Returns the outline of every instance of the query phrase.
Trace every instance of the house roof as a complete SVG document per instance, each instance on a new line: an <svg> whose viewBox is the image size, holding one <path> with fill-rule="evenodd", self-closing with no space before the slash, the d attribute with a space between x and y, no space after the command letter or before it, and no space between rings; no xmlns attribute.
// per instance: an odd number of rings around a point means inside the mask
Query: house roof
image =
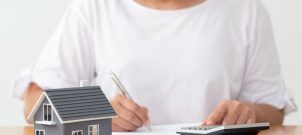
<svg viewBox="0 0 302 135"><path fill-rule="evenodd" d="M106 97L99 86L90 86L88 87L77 87L73 88L55 89L49 89L45 91L39 100L43 100L45 96L53 107L54 111L58 116L62 124L63 123L68 123L84 121L100 119L116 117L116 114ZM34 107L32 116L29 116L29 118L34 116L35 112L40 105L42 101L38 101L38 104Z"/></svg>

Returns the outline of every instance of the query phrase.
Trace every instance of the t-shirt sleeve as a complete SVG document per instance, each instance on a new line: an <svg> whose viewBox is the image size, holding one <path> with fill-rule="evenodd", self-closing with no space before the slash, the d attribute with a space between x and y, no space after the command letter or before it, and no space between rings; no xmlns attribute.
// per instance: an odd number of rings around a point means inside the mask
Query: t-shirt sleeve
<svg viewBox="0 0 302 135"><path fill-rule="evenodd" d="M29 84L29 83L33 82L39 85L42 89L53 88L66 87L70 87L79 86L80 80L89 80L90 84L94 82L95 74L95 61L94 42L91 30L88 26L88 24L85 20L78 7L73 3L68 8L62 20L52 36L46 45L39 58L35 65L32 67L23 71L20 76L16 79L13 85L13 95L18 98L23 99L23 95Z"/></svg>
<svg viewBox="0 0 302 135"><path fill-rule="evenodd" d="M281 110L282 109L286 114L295 110L297 110L292 98L289 96L289 92L286 87L281 75L279 60L276 47L270 19L268 13L260 1L257 5L257 10L255 14L255 22L251 29L249 39L249 44L247 49L246 64L243 83L242 90L239 96L239 100L253 103L266 104L271 105Z"/></svg>

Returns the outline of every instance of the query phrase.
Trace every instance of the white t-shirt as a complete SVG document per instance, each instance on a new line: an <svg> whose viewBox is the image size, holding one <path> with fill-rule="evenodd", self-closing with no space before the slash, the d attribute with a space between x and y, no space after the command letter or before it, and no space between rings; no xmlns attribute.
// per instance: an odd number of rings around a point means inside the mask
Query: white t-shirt
<svg viewBox="0 0 302 135"><path fill-rule="evenodd" d="M80 80L89 80L92 85L100 85L109 99L116 94L117 88L109 77L109 70L115 72L125 87L136 102L148 108L152 124L161 124L191 122L200 122L206 118L218 103L226 99L235 99L248 102L268 104L283 110L287 113L296 109L288 94L280 73L280 67L270 21L268 13L259 0L209 0L201 4L185 9L165 11L147 8L131 0L76 0L70 6L54 34L46 46L35 66L22 73L15 83L14 92L16 96L21 98L26 88L31 81L36 83L44 89L49 88L74 87L79 85Z"/></svg>

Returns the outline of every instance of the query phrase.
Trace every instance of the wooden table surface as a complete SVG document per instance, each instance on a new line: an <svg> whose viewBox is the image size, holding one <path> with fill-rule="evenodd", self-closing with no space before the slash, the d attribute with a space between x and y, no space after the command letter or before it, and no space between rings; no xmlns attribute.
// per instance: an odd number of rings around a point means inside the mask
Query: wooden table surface
<svg viewBox="0 0 302 135"><path fill-rule="evenodd" d="M273 126L268 130L264 131L259 134L261 135L302 135L302 126ZM3 135L34 135L33 128L34 127L0 127L0 134Z"/></svg>

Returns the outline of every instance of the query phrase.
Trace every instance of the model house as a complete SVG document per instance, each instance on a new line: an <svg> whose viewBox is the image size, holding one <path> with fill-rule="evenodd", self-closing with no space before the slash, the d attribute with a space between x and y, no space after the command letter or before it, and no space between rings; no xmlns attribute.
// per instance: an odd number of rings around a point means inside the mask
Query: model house
<svg viewBox="0 0 302 135"><path fill-rule="evenodd" d="M45 90L39 99L28 117L28 121L34 121L35 135L112 135L112 118L117 116L108 100L102 91L100 87L96 86L90 86L88 87L65 88L63 89L53 89Z"/></svg>

